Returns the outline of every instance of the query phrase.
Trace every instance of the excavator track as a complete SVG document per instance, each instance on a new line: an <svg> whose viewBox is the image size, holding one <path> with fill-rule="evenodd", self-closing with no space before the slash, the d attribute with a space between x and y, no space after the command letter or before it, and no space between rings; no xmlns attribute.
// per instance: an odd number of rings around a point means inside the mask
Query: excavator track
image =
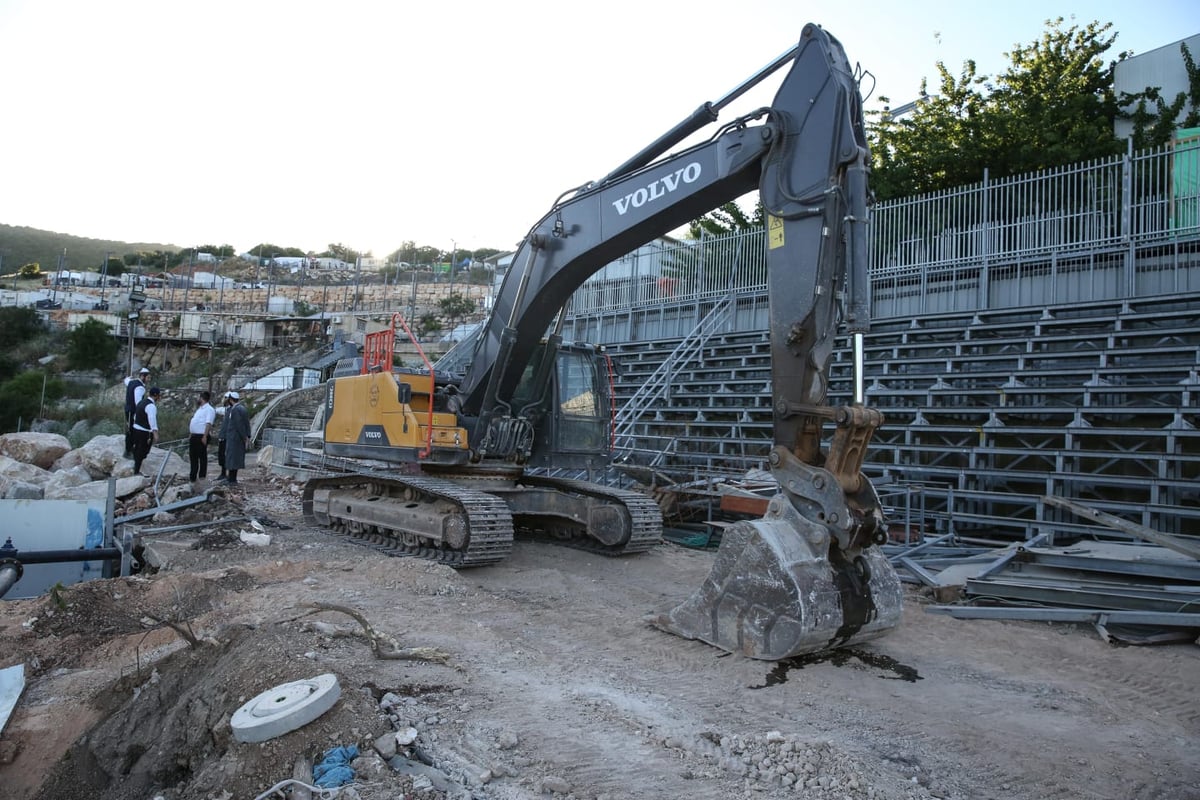
<svg viewBox="0 0 1200 800"><path fill-rule="evenodd" d="M609 545L580 532L577 527L548 528L543 526L535 531L521 527L521 533L571 547L611 556L618 556L646 551L662 542L662 514L658 505L647 496L638 492L572 479L525 475L521 479L519 484L541 488L550 488L567 494L593 498L624 507L629 516L629 533L621 542Z"/></svg>
<svg viewBox="0 0 1200 800"><path fill-rule="evenodd" d="M502 500L490 494L464 487L450 480L425 476L384 477L367 473L310 479L304 487L303 506L305 516L346 536L353 542L376 550L390 556L419 558L445 564L457 569L487 565L503 560L511 551L513 539L512 515ZM379 503L394 503L398 509L436 503L456 509L462 523L455 536L462 540L458 548L403 529L380 524L378 514L371 523L341 515L333 508L340 498Z"/></svg>

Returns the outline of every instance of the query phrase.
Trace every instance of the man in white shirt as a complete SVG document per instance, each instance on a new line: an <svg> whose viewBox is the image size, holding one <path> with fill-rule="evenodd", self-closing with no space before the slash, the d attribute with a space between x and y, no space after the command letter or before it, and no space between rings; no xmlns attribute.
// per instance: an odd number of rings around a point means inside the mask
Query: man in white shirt
<svg viewBox="0 0 1200 800"><path fill-rule="evenodd" d="M151 387L136 407L134 414L133 427L133 444L134 474L140 474L141 465L153 446L158 440L158 426L156 402L161 393L160 387Z"/></svg>
<svg viewBox="0 0 1200 800"><path fill-rule="evenodd" d="M207 447L215 421L216 413L210 402L211 394L207 391L200 391L197 401L197 408L192 417L189 424L189 439L190 481L194 483L198 479L205 479L207 475Z"/></svg>

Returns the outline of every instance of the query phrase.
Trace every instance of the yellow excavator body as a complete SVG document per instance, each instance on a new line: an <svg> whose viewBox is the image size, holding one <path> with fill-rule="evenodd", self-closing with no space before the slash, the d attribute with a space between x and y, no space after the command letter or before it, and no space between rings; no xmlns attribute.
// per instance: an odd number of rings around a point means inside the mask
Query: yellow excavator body
<svg viewBox="0 0 1200 800"><path fill-rule="evenodd" d="M429 402L433 380L427 375L378 372L339 378L328 383L326 404L325 441L326 453L369 458L372 450L379 452L396 448L421 450L429 447L442 451L457 451L465 458L469 449L468 431L459 425L457 416L452 413L430 411Z"/></svg>

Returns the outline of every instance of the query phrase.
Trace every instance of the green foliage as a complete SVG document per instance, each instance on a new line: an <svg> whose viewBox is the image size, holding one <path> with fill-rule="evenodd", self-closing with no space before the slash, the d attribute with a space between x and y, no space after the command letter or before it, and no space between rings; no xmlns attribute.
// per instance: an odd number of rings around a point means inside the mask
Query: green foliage
<svg viewBox="0 0 1200 800"><path fill-rule="evenodd" d="M149 271L162 271L168 268L170 260L175 254L162 250L138 251L125 254L121 259L127 268Z"/></svg>
<svg viewBox="0 0 1200 800"><path fill-rule="evenodd" d="M41 277L41 273L40 264L36 262L32 262L24 265L19 269L18 274L20 278L35 279Z"/></svg>
<svg viewBox="0 0 1200 800"><path fill-rule="evenodd" d="M1188 79L1188 91L1178 93L1169 104L1162 95L1159 87L1149 87L1138 93L1122 93L1119 103L1124 111L1123 115L1133 123L1133 145L1135 149L1141 149L1161 146L1171 141L1178 127L1190 128L1200 126L1200 71L1197 67L1186 44L1180 43L1181 55ZM1177 126L1176 121L1186 108L1187 112L1181 123Z"/></svg>
<svg viewBox="0 0 1200 800"><path fill-rule="evenodd" d="M4 307L0 309L0 351L8 351L15 346L31 340L45 333L46 329L36 311L32 308Z"/></svg>
<svg viewBox="0 0 1200 800"><path fill-rule="evenodd" d="M35 263L51 265L57 265L61 257L64 269L91 269L103 262L106 254L131 253L142 251L167 250L166 245L133 244L125 242L87 238L27 227L0 224L0 251L9 272L16 265Z"/></svg>
<svg viewBox="0 0 1200 800"><path fill-rule="evenodd" d="M69 366L78 369L98 369L105 370L111 367L116 360L120 349L120 344L109 326L95 318L90 318L67 334L68 346L67 350Z"/></svg>
<svg viewBox="0 0 1200 800"><path fill-rule="evenodd" d="M457 320L476 310L477 306L476 302L455 291L438 301L438 307L442 314L449 320L451 329L453 329Z"/></svg>
<svg viewBox="0 0 1200 800"><path fill-rule="evenodd" d="M301 299L294 301L293 313L297 316L306 317L316 313L317 309L305 300Z"/></svg>
<svg viewBox="0 0 1200 800"><path fill-rule="evenodd" d="M46 404L59 400L63 393L63 382L55 377L50 377L42 371L26 371L0 385L0 432L11 432L18 429L27 430L40 413L44 388Z"/></svg>
<svg viewBox="0 0 1200 800"><path fill-rule="evenodd" d="M442 330L442 325L437 316L431 313L426 313L421 316L415 327L415 331L418 336L424 338L436 334Z"/></svg>
<svg viewBox="0 0 1200 800"><path fill-rule="evenodd" d="M60 611L65 611L67 607L67 603L64 594L66 588L60 581L50 588L49 593L49 598L52 604L56 606Z"/></svg>
<svg viewBox="0 0 1200 800"><path fill-rule="evenodd" d="M752 213L749 217L736 201L729 201L688 225L688 238L699 239L705 236L719 236L738 231L761 230L765 222L763 205L760 199L756 204Z"/></svg>
<svg viewBox="0 0 1200 800"><path fill-rule="evenodd" d="M1039 41L1026 46L1015 46L1009 56L1012 65L998 77L996 88L989 99L988 121L993 127L994 145L1006 176L1118 153L1124 148L1112 131L1119 112L1113 87L1115 62L1105 62L1104 56L1116 40L1111 23L1092 22L1082 28L1076 25L1064 30L1062 17L1049 22ZM1129 55L1120 53L1120 61Z"/></svg>
<svg viewBox="0 0 1200 800"><path fill-rule="evenodd" d="M913 113L897 119L888 112L873 112L870 135L873 165L872 188L881 200L979 182L987 169L993 179L1114 154L1124 149L1113 133L1115 120L1124 115L1113 88L1114 69L1129 54L1121 51L1113 62L1105 57L1117 38L1110 23L1065 26L1062 17L1048 21L1040 39L1026 45L1017 44L1007 55L1011 64L994 79L977 73L974 61L966 61L957 76L937 61L938 81L931 95L924 81ZM1147 125L1151 114L1147 106L1140 107L1140 124ZM1144 93L1124 97L1126 103L1135 103Z"/></svg>
<svg viewBox="0 0 1200 800"><path fill-rule="evenodd" d="M327 250L320 255L320 257L331 258L335 258L350 264L355 264L359 257L369 257L371 254L357 251L339 243L337 244L332 243L328 245Z"/></svg>
<svg viewBox="0 0 1200 800"><path fill-rule="evenodd" d="M6 352L0 354L0 383L9 380L15 376L19 370L20 364L11 356Z"/></svg>

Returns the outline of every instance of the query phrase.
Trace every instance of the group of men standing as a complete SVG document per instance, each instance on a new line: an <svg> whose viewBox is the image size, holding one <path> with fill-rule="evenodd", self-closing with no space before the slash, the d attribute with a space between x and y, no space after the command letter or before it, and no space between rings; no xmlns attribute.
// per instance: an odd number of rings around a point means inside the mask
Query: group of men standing
<svg viewBox="0 0 1200 800"><path fill-rule="evenodd" d="M197 398L195 411L189 423L189 458L191 483L207 477L208 446L215 428L218 439L218 461L221 471L216 481L236 485L238 472L244 468L246 452L250 444L251 430L248 412L236 391L227 392L224 397L221 422L217 421L218 411L211 405L211 392L201 391ZM134 458L134 474L140 474L142 464L159 437L157 400L162 394L158 386L147 387L151 371L144 366L136 376L126 382L125 412L127 424L124 455Z"/></svg>

